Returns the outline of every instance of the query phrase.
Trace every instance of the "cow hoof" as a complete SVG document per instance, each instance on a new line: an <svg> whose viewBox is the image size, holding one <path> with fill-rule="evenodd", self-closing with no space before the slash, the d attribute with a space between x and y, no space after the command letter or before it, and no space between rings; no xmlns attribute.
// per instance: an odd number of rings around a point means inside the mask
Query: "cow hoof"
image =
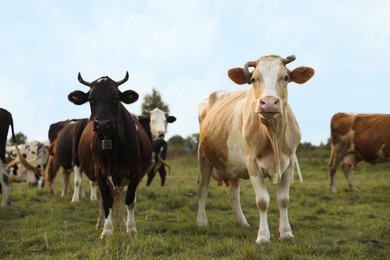
<svg viewBox="0 0 390 260"><path fill-rule="evenodd" d="M258 237L256 241L257 244L261 244L268 243L270 242L270 238L267 236L262 235L258 236Z"/></svg>
<svg viewBox="0 0 390 260"><path fill-rule="evenodd" d="M78 202L79 200L79 198L77 197L73 197L71 201L73 203L74 202Z"/></svg>
<svg viewBox="0 0 390 260"><path fill-rule="evenodd" d="M250 228L251 226L251 225L247 223L242 223L244 224L239 224L241 227L246 228Z"/></svg>
<svg viewBox="0 0 390 260"><path fill-rule="evenodd" d="M100 239L103 240L104 240L110 237L111 236L112 236L113 231L111 230L104 230L101 234Z"/></svg>
<svg viewBox="0 0 390 260"><path fill-rule="evenodd" d="M286 240L294 238L294 237L291 231L287 232L283 234L280 234L280 238L278 239L282 240Z"/></svg>
<svg viewBox="0 0 390 260"><path fill-rule="evenodd" d="M136 234L137 232L136 227L131 227L133 228L129 228L128 227L127 232L131 234Z"/></svg>
<svg viewBox="0 0 390 260"><path fill-rule="evenodd" d="M207 218L203 216L199 216L197 220L198 226L203 226L207 227L209 223L208 222Z"/></svg>

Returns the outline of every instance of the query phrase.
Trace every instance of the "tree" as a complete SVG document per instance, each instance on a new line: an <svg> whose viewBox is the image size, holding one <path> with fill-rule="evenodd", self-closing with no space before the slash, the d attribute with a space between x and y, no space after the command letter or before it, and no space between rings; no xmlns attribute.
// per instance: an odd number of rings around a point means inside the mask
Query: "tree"
<svg viewBox="0 0 390 260"><path fill-rule="evenodd" d="M142 115L147 115L146 111L150 111L156 108L158 108L164 111L169 113L169 108L167 104L165 104L161 97L160 93L154 88L153 87L152 94L144 96L142 106L141 104L142 111Z"/></svg>
<svg viewBox="0 0 390 260"><path fill-rule="evenodd" d="M27 135L26 137L22 132L19 132L15 134L16 144L25 144L27 139ZM10 145L14 145L14 143L12 137L10 137L10 140L9 138L8 142Z"/></svg>

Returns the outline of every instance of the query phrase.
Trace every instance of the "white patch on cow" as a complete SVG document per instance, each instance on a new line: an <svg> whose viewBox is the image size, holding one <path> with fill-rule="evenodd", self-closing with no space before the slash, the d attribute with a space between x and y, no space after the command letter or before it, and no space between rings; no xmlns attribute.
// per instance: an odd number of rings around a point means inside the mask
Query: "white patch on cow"
<svg viewBox="0 0 390 260"><path fill-rule="evenodd" d="M105 81L108 79L106 77L102 77L98 79L97 82L98 83L103 82L101 81Z"/></svg>
<svg viewBox="0 0 390 260"><path fill-rule="evenodd" d="M111 236L113 232L114 226L113 228L112 215L112 209L109 209L109 213L107 217L104 222L103 230L100 237L102 240L107 238Z"/></svg>
<svg viewBox="0 0 390 260"><path fill-rule="evenodd" d="M263 97L266 96L270 96L279 97L277 93L276 84L278 79L278 75L282 64L281 65L281 60L277 58L269 58L267 59L261 60L261 61L257 67L258 72L263 76L263 77L265 88L263 93Z"/></svg>
<svg viewBox="0 0 390 260"><path fill-rule="evenodd" d="M90 187L91 191L90 198L91 201L96 201L97 199L97 191L98 187L95 182L91 181L89 181L90 183Z"/></svg>
<svg viewBox="0 0 390 260"><path fill-rule="evenodd" d="M389 157L386 157L383 151L386 145L387 144L382 144L381 148L380 148L376 154L376 156L379 158L376 160L381 161L388 161L389 159Z"/></svg>
<svg viewBox="0 0 390 260"><path fill-rule="evenodd" d="M75 186L73 195L72 200L71 202L75 202L79 201L80 197L80 195L81 197L83 192L82 187L82 182L81 171L80 167L79 167L75 165L73 168L74 170L74 186Z"/></svg>
<svg viewBox="0 0 390 260"><path fill-rule="evenodd" d="M132 233L132 234L137 232L136 227L134 213L135 199L133 204L127 205L126 204L127 214L127 223L126 221L127 231L128 233Z"/></svg>

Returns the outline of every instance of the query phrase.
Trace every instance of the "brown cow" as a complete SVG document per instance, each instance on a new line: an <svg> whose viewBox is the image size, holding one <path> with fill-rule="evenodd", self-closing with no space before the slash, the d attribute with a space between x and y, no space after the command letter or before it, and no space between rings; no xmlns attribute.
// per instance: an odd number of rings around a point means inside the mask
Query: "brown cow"
<svg viewBox="0 0 390 260"><path fill-rule="evenodd" d="M51 145L50 143L52 153L49 166L47 170L47 177L50 184L50 188L51 192L54 192L54 179L60 167L63 167L63 175L65 184L61 196L64 197L69 189L71 189L70 180L70 175L73 170L74 172L74 189L72 198L72 202L78 201L82 195L84 195L82 188L82 182L81 171L77 155L78 151L78 145L82 130L84 129L89 119L85 118L83 119L75 119L62 121L52 124L49 129L49 138L51 141ZM91 181L91 200L96 200L97 196L96 195L95 186Z"/></svg>
<svg viewBox="0 0 390 260"><path fill-rule="evenodd" d="M336 192L334 177L337 169L340 163L349 186L353 191L358 191L351 178L351 168L356 168L359 162L364 161L372 164L386 162L390 161L390 135L388 132L390 128L390 114L356 114L336 113L332 118L330 123L331 133L331 149L329 165L330 179L330 191Z"/></svg>
<svg viewBox="0 0 390 260"><path fill-rule="evenodd" d="M210 177L214 178L219 185L226 184L229 198L238 224L244 226L249 226L240 205L240 178L250 179L256 195L256 203L260 212L260 223L256 243L262 243L270 241L270 235L267 218L267 212L270 200L265 183L265 178L269 178L272 183L277 185L277 201L280 213L279 229L280 239L293 237L288 218L287 210L289 199L289 186L294 167L296 149L300 142L300 130L288 101L287 86L289 82L304 83L314 75L314 70L309 67L300 67L291 71L284 66L295 59L295 55L284 58L274 55L262 57L256 61L252 61L245 64L244 68L234 68L229 70L228 75L232 81L238 84L253 84L249 89L232 92L213 92L199 107L200 140L198 152L198 157L200 172L198 182L198 189L199 205L197 221L200 226L208 225L205 208ZM254 67L253 71L249 72L248 67Z"/></svg>
<svg viewBox="0 0 390 260"><path fill-rule="evenodd" d="M81 166L90 180L97 181L102 199L102 206L104 210L104 226L100 237L104 239L112 235L113 229L112 217L113 199L112 193L118 190L122 186L128 183L125 201L127 212L127 232L136 233L136 228L134 216L135 196L138 185L150 165L152 152L149 138L136 117L130 114L122 103L130 104L138 100L138 94L131 90L121 91L117 88L128 80L128 72L123 80L117 82L107 77L102 77L92 82L84 81L79 72L78 81L91 89L86 93L81 91L74 91L68 95L68 99L75 104L79 105L89 102L91 111L90 119L81 136L78 148L78 153Z"/></svg>

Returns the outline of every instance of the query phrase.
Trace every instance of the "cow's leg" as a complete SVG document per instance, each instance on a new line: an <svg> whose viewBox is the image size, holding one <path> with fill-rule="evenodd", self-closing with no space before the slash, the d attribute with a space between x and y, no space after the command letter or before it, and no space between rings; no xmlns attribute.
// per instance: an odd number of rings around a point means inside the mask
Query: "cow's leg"
<svg viewBox="0 0 390 260"><path fill-rule="evenodd" d="M152 181L155 176L156 170L155 172L154 166L154 164L152 168L148 173L146 186L147 184L147 186L151 186L150 185Z"/></svg>
<svg viewBox="0 0 390 260"><path fill-rule="evenodd" d="M80 197L83 193L82 186L82 180L81 171L79 166L76 165L73 167L74 171L74 191L73 193L72 202L75 202L79 201Z"/></svg>
<svg viewBox="0 0 390 260"><path fill-rule="evenodd" d="M242 210L240 202L240 179L234 179L236 180L231 180L225 184L227 184L227 193L232 206L232 208L236 218L238 224L242 226L246 226L248 227L250 226L247 221L245 216Z"/></svg>
<svg viewBox="0 0 390 260"><path fill-rule="evenodd" d="M2 161L0 158L0 193L2 193L2 202L1 206L3 207L9 205L10 205L10 191L11 189L7 172L6 167L6 166Z"/></svg>
<svg viewBox="0 0 390 260"><path fill-rule="evenodd" d="M198 209L197 222L199 226L208 226L208 222L206 214L206 202L208 194L208 190L212 171L212 166L207 160L204 156L202 150L201 152L201 147L199 147L198 156L198 164L200 172L198 178Z"/></svg>
<svg viewBox="0 0 390 260"><path fill-rule="evenodd" d="M335 184L335 175L338 167L341 161L341 159L339 158L333 158L329 164L329 168L330 182L330 191L333 192L337 192Z"/></svg>
<svg viewBox="0 0 390 260"><path fill-rule="evenodd" d="M350 188L351 189L354 191L359 191L355 185L354 184L352 180L351 174L351 170L352 166L350 165L343 164L342 168L343 170L344 175L347 181Z"/></svg>
<svg viewBox="0 0 390 260"><path fill-rule="evenodd" d="M61 197L65 197L68 192L69 189L70 191L70 174L67 170L63 169L64 186L63 189L61 196Z"/></svg>
<svg viewBox="0 0 390 260"><path fill-rule="evenodd" d="M293 236L290 224L289 225L288 213L289 193L289 189L291 178L290 179L291 174L291 170L292 164L290 164L290 165L283 174L277 188L277 201L279 209L280 214L279 225L279 229L280 239L292 238Z"/></svg>
<svg viewBox="0 0 390 260"><path fill-rule="evenodd" d="M270 234L268 224L267 216L267 212L269 207L270 199L269 194L267 190L267 188L264 182L264 178L261 176L250 176L250 179L256 195L256 203L260 213L260 221L257 239L256 238L256 243L260 244L261 243L269 242L270 240Z"/></svg>
<svg viewBox="0 0 390 260"><path fill-rule="evenodd" d="M138 184L136 181L132 180L129 184L127 190L125 201L127 212L127 219L126 224L128 233L135 233L137 232L134 214L134 211L136 199L135 195L137 186Z"/></svg>
<svg viewBox="0 0 390 260"><path fill-rule="evenodd" d="M124 188L125 187L118 187L113 191L112 191L114 199L114 203L115 213L117 216L117 222L119 227L124 227L126 226L126 222L123 216L122 203L122 196Z"/></svg>
<svg viewBox="0 0 390 260"><path fill-rule="evenodd" d="M45 181L43 176L41 175L39 175L38 178L38 186L39 190L42 190L44 186Z"/></svg>
<svg viewBox="0 0 390 260"><path fill-rule="evenodd" d="M166 171L165 166L162 164L160 167L159 172L161 180L161 186L164 186L165 185Z"/></svg>
<svg viewBox="0 0 390 260"><path fill-rule="evenodd" d="M54 194L55 193L54 184L57 173L60 167L57 159L52 155L49 158L49 160L45 171L46 179L49 183L50 189L50 193Z"/></svg>
<svg viewBox="0 0 390 260"><path fill-rule="evenodd" d="M104 221L104 211L102 197L101 198L101 193L99 193L98 198L99 208L99 212L96 225L96 228L99 228L103 227Z"/></svg>
<svg viewBox="0 0 390 260"><path fill-rule="evenodd" d="M103 230L101 234L100 238L103 239L110 237L112 235L114 228L113 226L112 215L113 199L111 194L110 187L108 186L106 177L102 175L102 173L98 174L97 175L97 180L99 188L102 198L102 202L104 213L104 221Z"/></svg>
<svg viewBox="0 0 390 260"><path fill-rule="evenodd" d="M154 152L152 152L151 166L150 167L147 176L147 181L146 185L149 186L150 186L150 185L152 181L155 176L156 172L156 164L159 162L155 160L156 156L156 153Z"/></svg>
<svg viewBox="0 0 390 260"><path fill-rule="evenodd" d="M89 180L91 192L90 196L90 200L93 201L97 200L97 188L96 183L90 180L90 182Z"/></svg>

